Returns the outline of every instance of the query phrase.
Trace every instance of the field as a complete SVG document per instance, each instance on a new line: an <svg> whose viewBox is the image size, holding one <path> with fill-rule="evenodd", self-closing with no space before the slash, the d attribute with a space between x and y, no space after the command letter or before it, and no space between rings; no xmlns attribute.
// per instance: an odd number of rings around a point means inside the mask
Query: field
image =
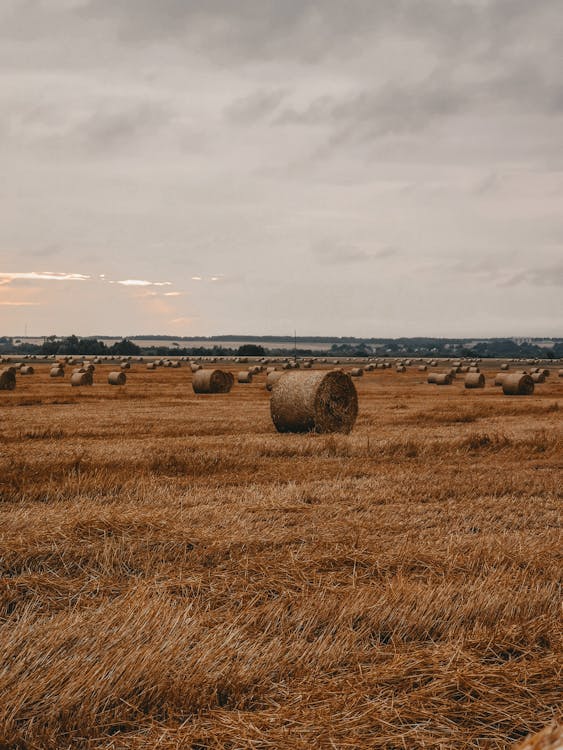
<svg viewBox="0 0 563 750"><path fill-rule="evenodd" d="M149 371L134 363L125 388L107 386L108 365L97 366L93 388L71 388L68 380L48 379L45 364L30 377L19 376L15 392L0 392L0 748L203 749L503 748L561 715L561 404L563 383L555 370L531 397L507 397L490 385L493 369L487 369L487 389L466 392L461 376L450 387L427 386L425 372L376 371L356 380L360 404L358 421L351 435L278 435L271 424L264 374L224 395L194 396L189 368Z"/></svg>

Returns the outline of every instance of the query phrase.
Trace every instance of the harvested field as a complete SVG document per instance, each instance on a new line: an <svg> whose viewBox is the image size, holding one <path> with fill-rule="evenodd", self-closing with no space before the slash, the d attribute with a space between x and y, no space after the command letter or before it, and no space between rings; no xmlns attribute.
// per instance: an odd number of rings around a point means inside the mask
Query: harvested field
<svg viewBox="0 0 563 750"><path fill-rule="evenodd" d="M50 378L50 365L35 365L34 377L18 377L15 391L0 391L0 649L0 748L175 749L279 750L398 748L505 748L561 716L561 424L563 384L556 376L536 385L533 396L513 399L492 385L499 364L481 363L487 386L467 391L461 377L444 389L426 383L427 372L376 369L355 380L360 414L350 435L278 434L272 422L265 372L224 394L194 395L191 368L130 369L125 386L113 389L106 380L114 365L97 365L93 387L72 389L69 378Z"/></svg>

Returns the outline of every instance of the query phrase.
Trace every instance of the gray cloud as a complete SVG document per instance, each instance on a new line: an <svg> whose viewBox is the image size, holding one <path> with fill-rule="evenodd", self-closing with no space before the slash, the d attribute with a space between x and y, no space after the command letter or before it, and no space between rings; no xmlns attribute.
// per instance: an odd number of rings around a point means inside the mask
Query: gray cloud
<svg viewBox="0 0 563 750"><path fill-rule="evenodd" d="M356 246L352 244L338 243L331 240L324 240L314 244L312 248L312 254L318 262L324 265L345 265L381 261L398 255L398 250L393 247L384 247L377 249Z"/></svg>

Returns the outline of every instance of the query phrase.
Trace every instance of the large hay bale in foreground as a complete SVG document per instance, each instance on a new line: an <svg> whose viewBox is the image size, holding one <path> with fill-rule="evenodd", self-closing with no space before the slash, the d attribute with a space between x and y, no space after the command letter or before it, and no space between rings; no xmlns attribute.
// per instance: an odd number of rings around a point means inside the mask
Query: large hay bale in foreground
<svg viewBox="0 0 563 750"><path fill-rule="evenodd" d="M283 371L279 371L273 370L272 372L268 373L266 381L266 390L271 391L275 385L285 373Z"/></svg>
<svg viewBox="0 0 563 750"><path fill-rule="evenodd" d="M465 378L464 385L466 389L485 388L485 377L482 373L478 372L468 372Z"/></svg>
<svg viewBox="0 0 563 750"><path fill-rule="evenodd" d="M536 734L530 735L517 745L513 746L513 750L563 750L563 725L559 724L553 723Z"/></svg>
<svg viewBox="0 0 563 750"><path fill-rule="evenodd" d="M15 370L12 368L7 368L0 370L0 390L14 390L16 386L16 379Z"/></svg>
<svg viewBox="0 0 563 750"><path fill-rule="evenodd" d="M503 380L502 387L504 395L531 395L534 391L534 382L530 375L522 373L514 373L512 374L508 374Z"/></svg>
<svg viewBox="0 0 563 750"><path fill-rule="evenodd" d="M200 369L193 374L192 383L192 387L195 393L205 394L216 393L228 393L233 385L234 379L231 373L217 369Z"/></svg>
<svg viewBox="0 0 563 750"><path fill-rule="evenodd" d="M108 385L121 386L126 384L127 377L124 371L120 370L121 371L113 371L108 374Z"/></svg>
<svg viewBox="0 0 563 750"><path fill-rule="evenodd" d="M358 413L358 400L356 390L350 375L341 371L327 371L285 372L273 388L270 406L272 419L278 432L308 432L327 433L338 432L349 433L353 427Z"/></svg>
<svg viewBox="0 0 563 750"><path fill-rule="evenodd" d="M72 387L79 386L89 386L93 385L93 376L91 370L85 370L82 372L74 372L71 377L70 382Z"/></svg>

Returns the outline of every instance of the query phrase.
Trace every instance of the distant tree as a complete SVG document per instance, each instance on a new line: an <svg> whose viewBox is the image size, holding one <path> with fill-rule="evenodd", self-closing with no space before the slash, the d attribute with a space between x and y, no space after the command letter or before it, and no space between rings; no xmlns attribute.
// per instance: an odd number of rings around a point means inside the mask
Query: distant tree
<svg viewBox="0 0 563 750"><path fill-rule="evenodd" d="M238 356L252 356L250 357L264 356L266 352L264 348L260 345L250 344L244 344L238 348L237 353Z"/></svg>
<svg viewBox="0 0 563 750"><path fill-rule="evenodd" d="M124 339L120 341L113 344L109 349L110 353L125 356L135 355L139 355L143 352L140 347L127 339Z"/></svg>

